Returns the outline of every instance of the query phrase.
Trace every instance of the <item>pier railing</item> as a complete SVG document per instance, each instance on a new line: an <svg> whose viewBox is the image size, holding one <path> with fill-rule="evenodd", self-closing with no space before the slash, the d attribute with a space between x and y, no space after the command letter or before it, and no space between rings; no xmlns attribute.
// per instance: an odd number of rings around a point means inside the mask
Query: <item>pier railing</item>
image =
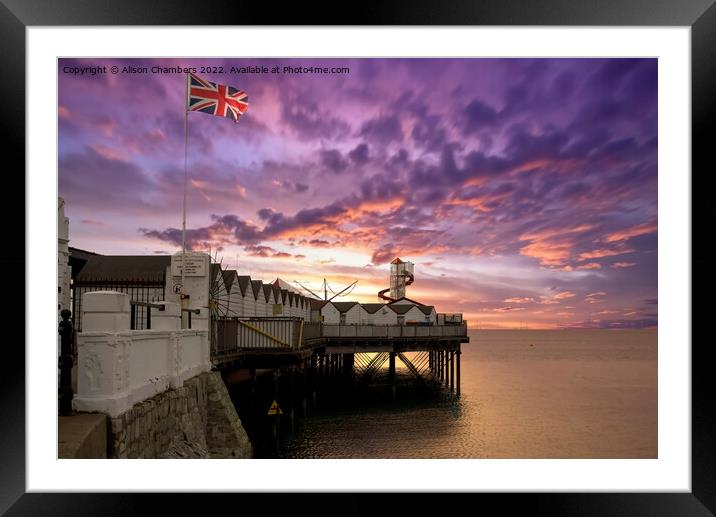
<svg viewBox="0 0 716 517"><path fill-rule="evenodd" d="M363 325L359 324L355 325L326 324L318 323L307 323L304 328L304 340L323 338L421 338L446 337L460 337L467 336L467 322L463 320L460 324L440 325Z"/></svg>
<svg viewBox="0 0 716 517"><path fill-rule="evenodd" d="M297 350L302 346L303 340L302 330L304 326L304 319L296 317L259 317L237 318L222 318L216 321L217 329L217 338L212 348L212 356L230 355L244 349L272 349Z"/></svg>
<svg viewBox="0 0 716 517"><path fill-rule="evenodd" d="M296 351L306 347L318 346L322 340L329 340L337 338L386 340L408 338L424 339L437 338L461 338L467 336L467 323L438 325L383 325L361 324L347 325L306 322L300 317L255 317L247 318L233 317L216 320L216 339L212 346L212 358L229 357L243 351Z"/></svg>

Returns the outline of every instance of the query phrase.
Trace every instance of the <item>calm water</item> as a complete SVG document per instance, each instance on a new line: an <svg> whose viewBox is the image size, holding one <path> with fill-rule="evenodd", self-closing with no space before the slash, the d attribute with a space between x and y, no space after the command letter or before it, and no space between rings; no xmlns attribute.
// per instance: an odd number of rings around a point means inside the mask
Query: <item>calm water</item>
<svg viewBox="0 0 716 517"><path fill-rule="evenodd" d="M459 400L441 388L419 389L398 360L398 399L392 402L384 374L352 397L338 393L335 400L308 416L284 446L280 456L294 458L657 458L657 334L656 330L591 331L502 331L479 330L470 332L471 342L463 345L462 366L462 395Z"/></svg>

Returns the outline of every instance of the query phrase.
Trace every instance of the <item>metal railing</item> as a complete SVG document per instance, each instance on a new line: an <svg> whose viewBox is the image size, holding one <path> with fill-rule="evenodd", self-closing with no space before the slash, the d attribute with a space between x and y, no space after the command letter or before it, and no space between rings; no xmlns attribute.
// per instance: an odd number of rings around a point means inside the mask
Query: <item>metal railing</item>
<svg viewBox="0 0 716 517"><path fill-rule="evenodd" d="M83 295L90 292L103 291L116 291L128 294L131 300L139 302L155 302L164 301L165 279L163 275L154 279L140 280L127 280L106 278L74 280L71 285L72 309L75 332L82 332ZM140 329L145 328L143 311L138 311L136 325Z"/></svg>
<svg viewBox="0 0 716 517"><path fill-rule="evenodd" d="M187 329L191 329L192 327L192 314L194 314L198 315L201 313L200 309L188 309L182 308L181 312L187 313Z"/></svg>
<svg viewBox="0 0 716 517"><path fill-rule="evenodd" d="M130 303L131 306L130 311L130 330L151 330L151 309L156 309L160 311L164 311L166 307L162 304L151 303L131 300ZM143 308L146 308L146 313L144 312Z"/></svg>
<svg viewBox="0 0 716 517"><path fill-rule="evenodd" d="M463 337L467 336L467 322L463 321L459 324L437 325L345 325L336 324L308 323L304 326L304 340L323 338L402 338Z"/></svg>
<svg viewBox="0 0 716 517"><path fill-rule="evenodd" d="M295 317L254 317L244 318L235 317L216 319L216 339L212 346L212 355L217 356L228 355L242 350L259 349L271 349L296 350L302 347L304 340L304 319Z"/></svg>

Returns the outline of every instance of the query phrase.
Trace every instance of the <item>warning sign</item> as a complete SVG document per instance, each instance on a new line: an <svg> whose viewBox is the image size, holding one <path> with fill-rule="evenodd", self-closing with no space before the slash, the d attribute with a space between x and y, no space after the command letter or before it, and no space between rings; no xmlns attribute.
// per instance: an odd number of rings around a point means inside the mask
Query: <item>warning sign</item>
<svg viewBox="0 0 716 517"><path fill-rule="evenodd" d="M282 415L283 413L277 402L277 401L274 400L272 404L267 413L269 416L274 415Z"/></svg>

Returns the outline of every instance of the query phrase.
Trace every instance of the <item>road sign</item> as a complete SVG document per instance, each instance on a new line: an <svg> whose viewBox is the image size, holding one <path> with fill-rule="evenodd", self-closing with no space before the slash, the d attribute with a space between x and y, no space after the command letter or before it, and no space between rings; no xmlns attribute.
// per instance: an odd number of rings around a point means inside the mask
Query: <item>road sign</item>
<svg viewBox="0 0 716 517"><path fill-rule="evenodd" d="M276 400L274 400L272 404L267 413L269 416L274 415L282 415L283 413Z"/></svg>
<svg viewBox="0 0 716 517"><path fill-rule="evenodd" d="M176 294L180 294L182 291L182 284L174 284L173 287L173 292Z"/></svg>

